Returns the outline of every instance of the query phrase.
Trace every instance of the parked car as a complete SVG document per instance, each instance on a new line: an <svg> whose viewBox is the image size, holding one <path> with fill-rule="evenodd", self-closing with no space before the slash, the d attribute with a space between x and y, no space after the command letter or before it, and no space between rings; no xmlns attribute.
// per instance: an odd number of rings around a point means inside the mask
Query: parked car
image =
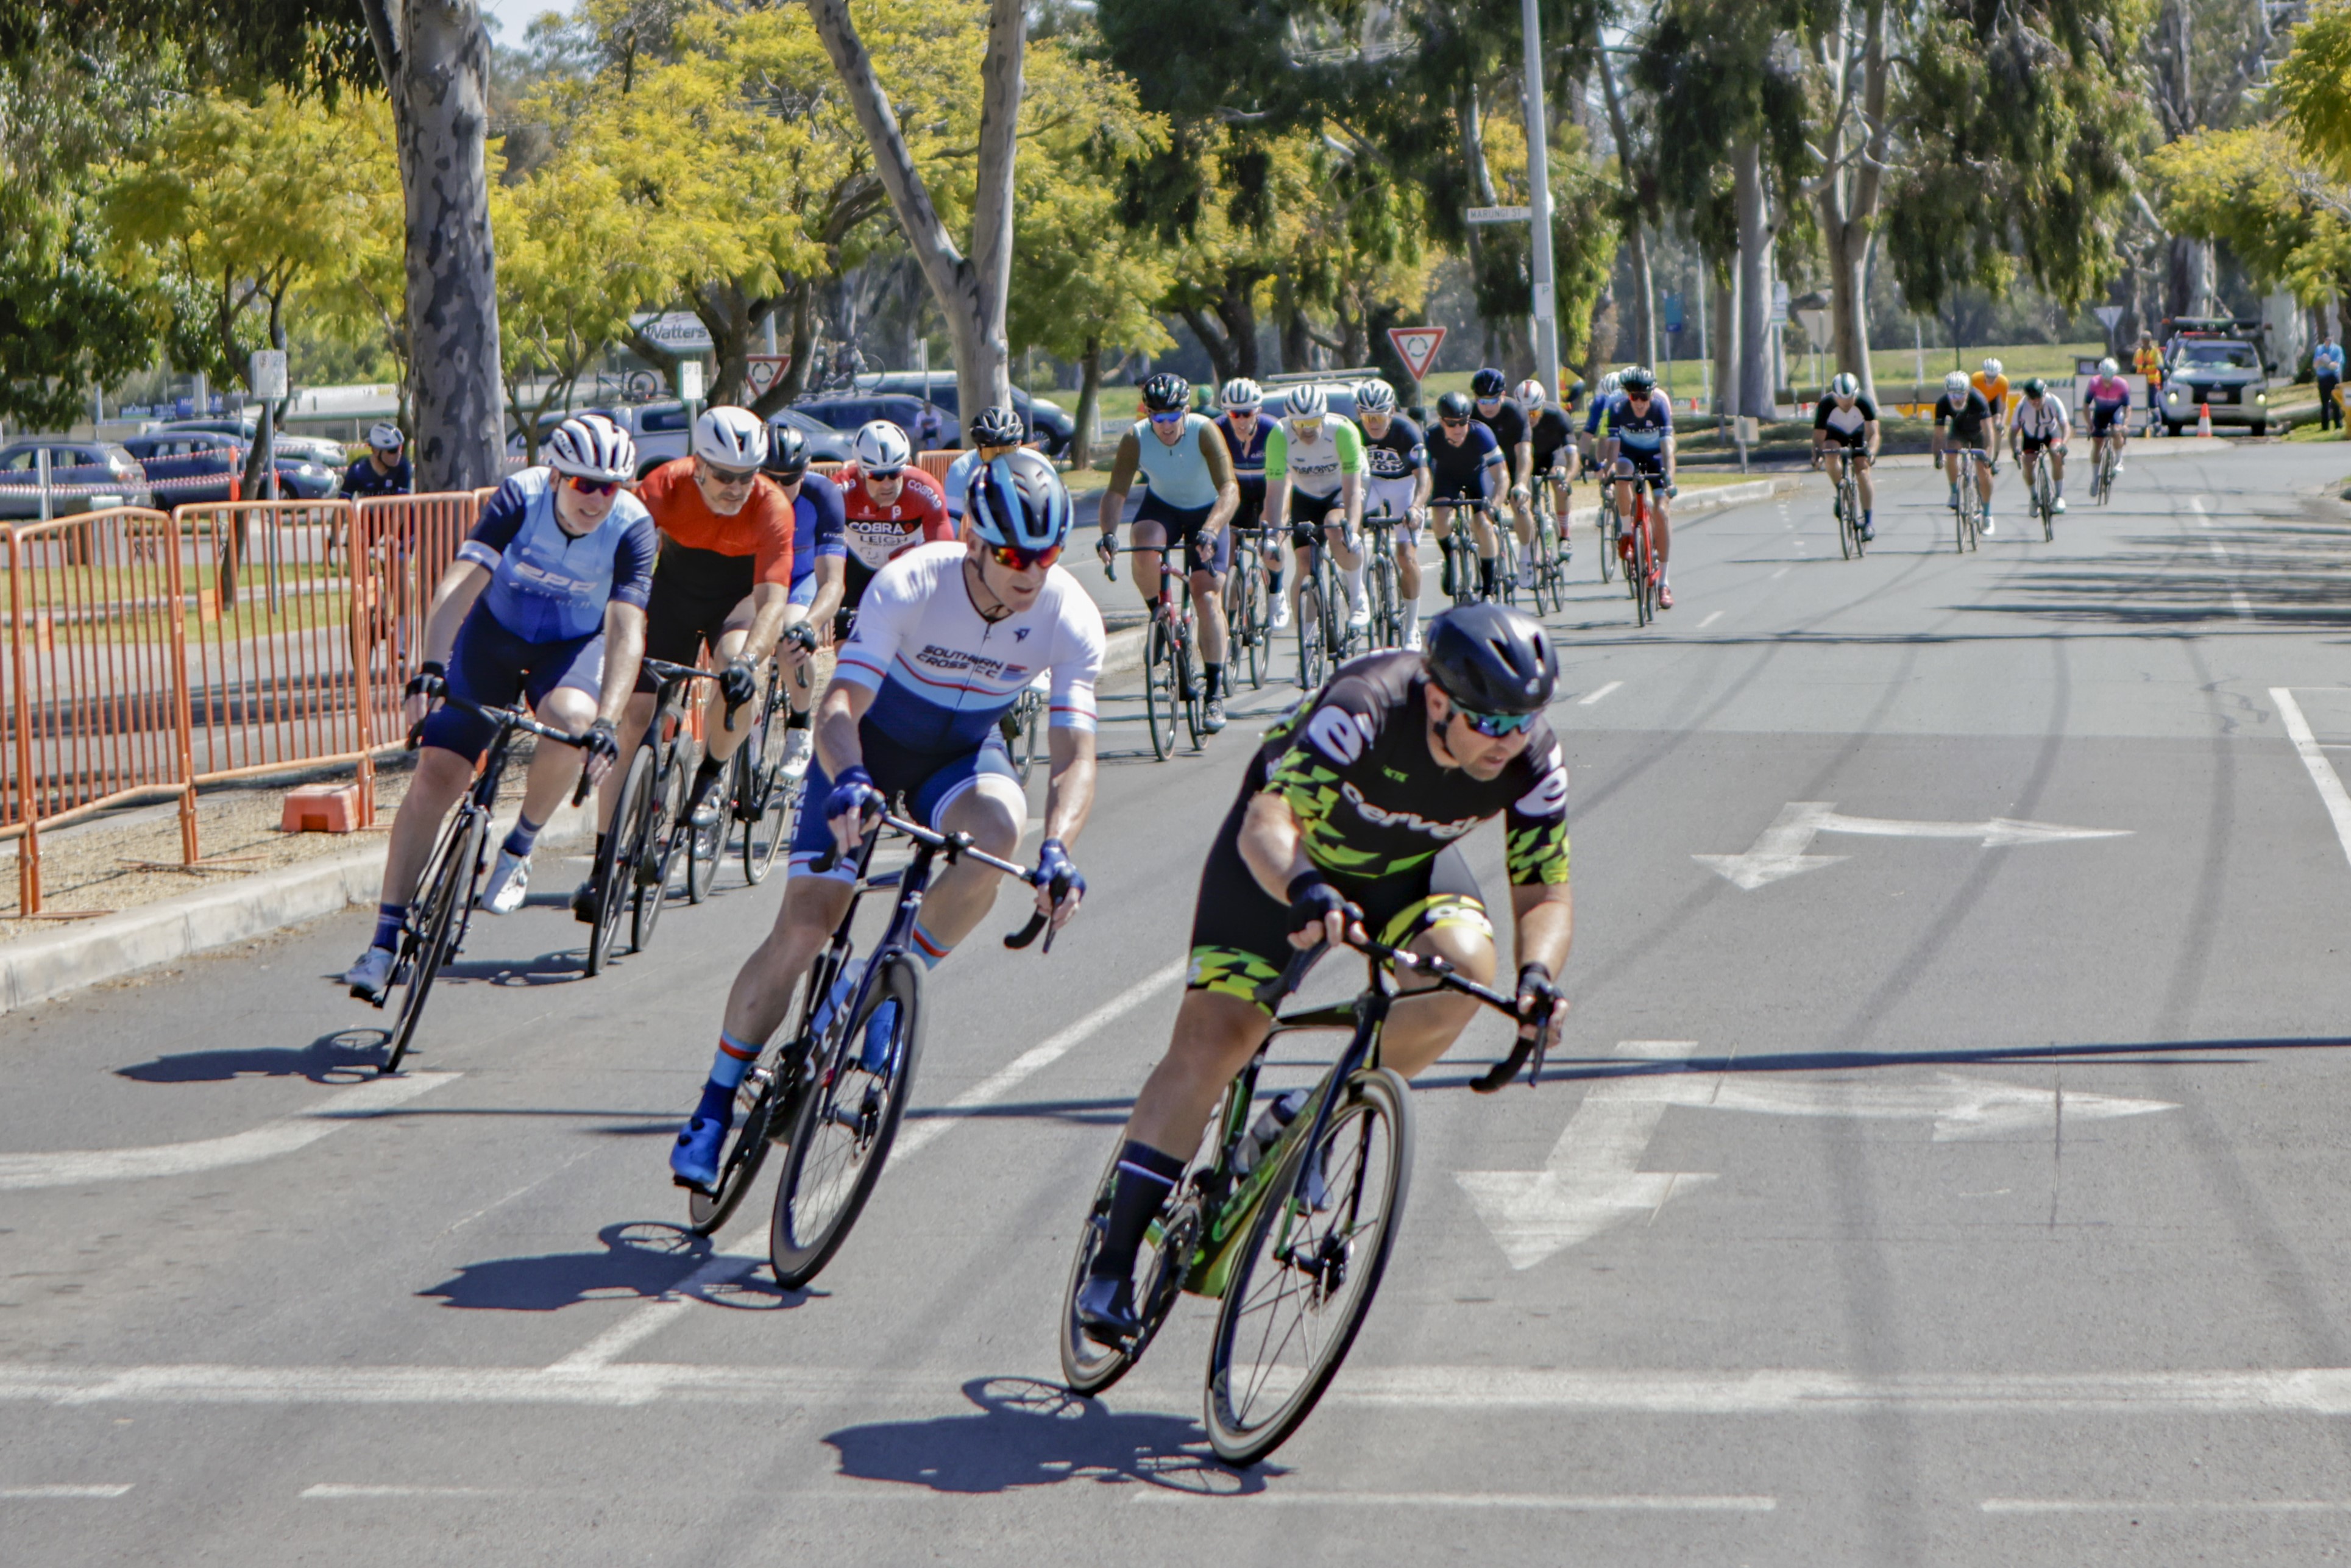
<svg viewBox="0 0 2351 1568"><path fill-rule="evenodd" d="M334 497L350 458L342 443L273 431L273 463L277 473L280 498L309 500ZM151 434L160 434L195 431L233 436L249 448L259 437L257 415L166 422Z"/></svg>
<svg viewBox="0 0 2351 1568"><path fill-rule="evenodd" d="M212 432L183 431L146 434L127 439L122 444L141 465L159 507L225 502L232 498L232 480L243 471L247 449L233 436Z"/></svg>
<svg viewBox="0 0 2351 1568"><path fill-rule="evenodd" d="M1032 401L1027 392L1015 386L1012 401L1048 456L1064 456L1075 427L1071 415L1052 401L1040 397ZM944 412L951 424L960 430L959 387L952 371L932 371L927 380L927 399ZM916 414L925 389L925 377L920 372L887 372L880 377L874 390L877 393L911 394L916 404ZM823 401L855 401L856 393L825 394Z"/></svg>
<svg viewBox="0 0 2351 1568"><path fill-rule="evenodd" d="M137 459L119 444L55 440L25 440L0 448L0 518L17 520L38 519L43 509L39 486L39 453L48 453L51 517L59 517L119 506L147 507L154 505L151 486Z"/></svg>
<svg viewBox="0 0 2351 1568"><path fill-rule="evenodd" d="M2269 417L2267 400L2267 371L2259 343L2238 335L2234 326L2215 321L2206 329L2176 329L2167 347L2161 413L2168 434L2175 436L2199 419L2199 408L2208 407L2214 425L2239 424L2256 436L2265 434Z"/></svg>
<svg viewBox="0 0 2351 1568"><path fill-rule="evenodd" d="M637 474L640 479L663 464L686 455L691 451L691 424L680 402L671 401L550 413L538 418L534 458L559 424L577 413L596 413L611 419L630 434L640 453ZM813 461L848 462L853 455L849 439L831 427L796 411L787 410L778 415L803 432ZM520 438L509 435L507 449L510 457L522 456Z"/></svg>

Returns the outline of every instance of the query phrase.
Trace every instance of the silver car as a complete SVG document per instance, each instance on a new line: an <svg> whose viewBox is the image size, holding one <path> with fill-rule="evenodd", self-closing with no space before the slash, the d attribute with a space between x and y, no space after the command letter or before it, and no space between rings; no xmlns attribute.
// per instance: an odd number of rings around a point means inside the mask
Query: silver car
<svg viewBox="0 0 2351 1568"><path fill-rule="evenodd" d="M2241 425L2256 437L2265 434L2269 417L2266 370L2258 345L2240 338L2184 334L2175 335L2168 348L2160 411L2168 434L2176 436L2198 423L2200 410L2208 406L2213 425Z"/></svg>
<svg viewBox="0 0 2351 1568"><path fill-rule="evenodd" d="M114 507L152 507L152 492L141 465L124 446L112 443L33 438L0 447L0 519L38 520L43 511L40 480L40 453L48 454L49 516L61 517Z"/></svg>

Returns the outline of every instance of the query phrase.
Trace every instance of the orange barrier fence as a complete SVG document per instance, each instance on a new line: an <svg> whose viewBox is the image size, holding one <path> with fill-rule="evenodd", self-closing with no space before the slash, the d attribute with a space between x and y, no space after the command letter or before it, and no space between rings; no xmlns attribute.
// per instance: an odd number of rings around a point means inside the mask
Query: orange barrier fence
<svg viewBox="0 0 2351 1568"><path fill-rule="evenodd" d="M956 460L963 455L961 450L927 451L918 455L917 461L923 470L944 486L948 471Z"/></svg>

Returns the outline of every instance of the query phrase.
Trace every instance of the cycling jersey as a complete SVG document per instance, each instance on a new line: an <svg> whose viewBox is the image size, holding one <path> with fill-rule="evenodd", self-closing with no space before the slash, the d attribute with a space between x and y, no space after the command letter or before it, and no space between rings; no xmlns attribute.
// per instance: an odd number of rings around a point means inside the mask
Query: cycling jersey
<svg viewBox="0 0 2351 1568"><path fill-rule="evenodd" d="M392 470L380 472L370 456L363 456L350 465L341 482L340 492L345 498L357 499L392 495L408 495L413 492L413 465L404 454Z"/></svg>
<svg viewBox="0 0 2351 1568"><path fill-rule="evenodd" d="M1666 442L1673 434L1670 403L1661 395L1652 392L1646 410L1635 411L1628 394L1621 392L1610 401L1606 415L1606 434L1618 442L1623 455L1638 460L1661 458Z"/></svg>
<svg viewBox="0 0 2351 1568"><path fill-rule="evenodd" d="M1215 505L1224 480L1232 477L1229 449L1210 429L1212 422L1199 414L1186 414L1181 435L1172 444L1162 440L1147 419L1137 421L1118 444L1108 489L1123 493L1139 472L1150 493L1165 506L1180 510L1204 509Z"/></svg>
<svg viewBox="0 0 2351 1568"><path fill-rule="evenodd" d="M1560 452L1569 444L1573 433L1572 417L1561 408L1545 403L1534 415L1530 425L1532 473L1544 473L1553 465Z"/></svg>
<svg viewBox="0 0 2351 1568"><path fill-rule="evenodd" d="M1266 447L1279 422L1260 413L1255 415L1245 434L1234 432L1229 417L1220 418L1214 423L1226 442L1238 481L1246 487L1253 484L1261 490L1264 483Z"/></svg>
<svg viewBox="0 0 2351 1568"><path fill-rule="evenodd" d="M1319 437L1311 442L1297 439L1288 421L1280 421L1266 440L1265 470L1269 486L1287 476L1294 492L1322 499L1338 495L1343 476L1363 473L1364 464L1362 434L1351 420L1333 414L1326 414Z"/></svg>
<svg viewBox="0 0 2351 1568"><path fill-rule="evenodd" d="M1584 434L1605 438L1607 423L1614 394L1606 396L1597 396L1593 399L1584 424Z"/></svg>
<svg viewBox="0 0 2351 1568"><path fill-rule="evenodd" d="M1853 446L1865 444L1867 424L1879 420L1879 413L1873 401L1865 394L1857 395L1851 408L1842 407L1834 398L1823 398L1815 407L1814 430L1826 433L1832 441Z"/></svg>
<svg viewBox="0 0 2351 1568"><path fill-rule="evenodd" d="M583 535L569 536L556 520L556 476L550 469L536 466L507 477L482 509L478 520L455 557L487 569L492 580L475 605L522 641L536 643L590 637L601 632L608 604L615 601L645 608L650 595L657 538L652 517L635 497L622 491L601 522Z"/></svg>
<svg viewBox="0 0 2351 1568"><path fill-rule="evenodd" d="M1996 418L2004 417L2011 383L2004 374L1995 378L1988 377L1980 370L1970 377L1971 387L1983 397Z"/></svg>
<svg viewBox="0 0 2351 1568"><path fill-rule="evenodd" d="M848 553L844 537L844 500L839 486L823 475L811 472L802 476L794 502L792 533L794 547L791 580L795 589L811 579L819 558L843 557Z"/></svg>
<svg viewBox="0 0 2351 1568"><path fill-rule="evenodd" d="M1364 436L1364 458L1373 480L1410 480L1426 463L1423 431L1415 422L1400 414L1390 414L1384 434L1377 437Z"/></svg>
<svg viewBox="0 0 2351 1568"><path fill-rule="evenodd" d="M684 457L662 465L640 482L637 494L666 541L663 558L665 570L673 559L692 562L694 557L747 558L753 562L751 577L756 581L788 586L793 575L795 509L765 474L755 476L749 495L737 513L725 516L713 511L694 476L695 458Z"/></svg>
<svg viewBox="0 0 2351 1568"><path fill-rule="evenodd" d="M2020 401L2013 413L2014 428L2028 444L2039 444L2063 437L2068 427L2067 411L2061 399L2053 392L2046 392L2037 401L2028 396Z"/></svg>
<svg viewBox="0 0 2351 1568"><path fill-rule="evenodd" d="M950 465L943 482L945 508L949 518L959 519L963 517L971 476L980 465L977 447L965 450Z"/></svg>
<svg viewBox="0 0 2351 1568"><path fill-rule="evenodd" d="M1486 494L1486 473L1503 461L1499 445L1491 429L1473 420L1466 427L1458 443L1441 425L1426 436L1426 453L1433 481L1433 495L1448 498Z"/></svg>
<svg viewBox="0 0 2351 1568"><path fill-rule="evenodd" d="M2096 377L2090 382L2085 391L2085 405L2094 412L2103 406L2110 409L2127 407L2132 395L2127 383L2119 377Z"/></svg>
<svg viewBox="0 0 2351 1568"><path fill-rule="evenodd" d="M896 501L885 507L874 502L863 484L859 465L853 463L843 466L837 478L844 501L844 541L848 554L845 606L860 604L867 583L886 563L923 543L952 541L956 536L955 525L947 517L938 483L912 465L902 471L904 482Z"/></svg>
<svg viewBox="0 0 2351 1568"><path fill-rule="evenodd" d="M1473 420L1492 431L1507 462L1515 461L1515 447L1530 439L1528 419L1525 410L1515 399L1504 397L1491 415L1473 402Z"/></svg>
<svg viewBox="0 0 2351 1568"><path fill-rule="evenodd" d="M1982 394L1970 388L1961 402L1947 392L1938 399L1934 409L1934 424L1938 431L1949 425L1952 440L1959 445L1980 449L1985 444L1986 430L1991 419L1991 408Z"/></svg>

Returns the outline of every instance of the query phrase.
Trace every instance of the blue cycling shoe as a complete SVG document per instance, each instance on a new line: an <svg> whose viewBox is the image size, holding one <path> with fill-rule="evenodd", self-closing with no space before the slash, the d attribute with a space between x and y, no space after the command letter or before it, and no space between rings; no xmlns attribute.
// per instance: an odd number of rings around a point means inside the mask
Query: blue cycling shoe
<svg viewBox="0 0 2351 1568"><path fill-rule="evenodd" d="M893 999L882 1002L871 1016L865 1030L862 1049L858 1063L863 1070L877 1076L886 1072L891 1061L892 1042L896 1015L896 1002Z"/></svg>
<svg viewBox="0 0 2351 1568"><path fill-rule="evenodd" d="M1123 1279L1090 1276L1080 1288L1076 1301L1076 1316L1086 1337L1107 1349L1124 1350L1141 1331L1142 1323L1133 1303L1131 1284Z"/></svg>
<svg viewBox="0 0 2351 1568"><path fill-rule="evenodd" d="M670 1161L675 1179L681 1185L706 1193L714 1191L718 1180L718 1164L729 1127L714 1117L697 1117L690 1121L677 1137Z"/></svg>

